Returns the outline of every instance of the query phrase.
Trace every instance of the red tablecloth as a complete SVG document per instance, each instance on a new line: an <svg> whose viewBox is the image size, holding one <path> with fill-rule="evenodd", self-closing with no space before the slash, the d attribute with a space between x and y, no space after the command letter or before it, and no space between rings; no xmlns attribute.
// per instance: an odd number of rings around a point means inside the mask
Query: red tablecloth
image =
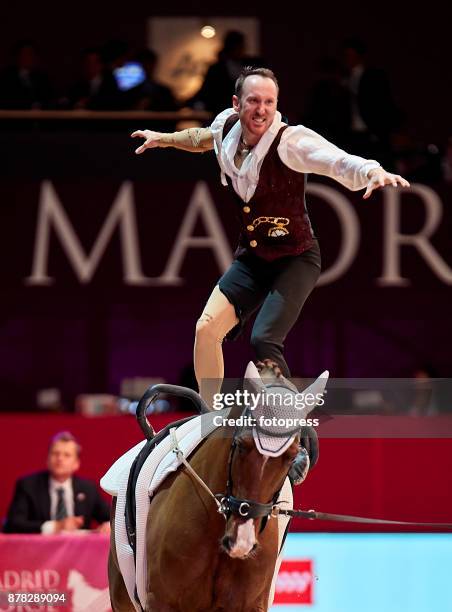
<svg viewBox="0 0 452 612"><path fill-rule="evenodd" d="M60 610L72 610L76 612L106 612L111 610L108 591L107 564L109 545L109 536L95 533L80 533L75 535L0 535L0 585L1 597L0 610L5 611L25 612L29 610L38 610L42 612L56 612ZM7 594L32 592L51 593L64 593L65 602L54 606L50 603L45 605L33 604L7 604Z"/></svg>

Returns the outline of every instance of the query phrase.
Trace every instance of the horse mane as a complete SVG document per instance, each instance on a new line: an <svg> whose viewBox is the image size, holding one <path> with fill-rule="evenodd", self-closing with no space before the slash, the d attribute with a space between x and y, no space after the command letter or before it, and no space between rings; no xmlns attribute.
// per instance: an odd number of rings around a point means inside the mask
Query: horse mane
<svg viewBox="0 0 452 612"><path fill-rule="evenodd" d="M256 367L259 372L260 376L262 380L267 379L271 379L273 380L282 377L282 372L280 366L275 362L269 359L265 359L262 361L256 361Z"/></svg>

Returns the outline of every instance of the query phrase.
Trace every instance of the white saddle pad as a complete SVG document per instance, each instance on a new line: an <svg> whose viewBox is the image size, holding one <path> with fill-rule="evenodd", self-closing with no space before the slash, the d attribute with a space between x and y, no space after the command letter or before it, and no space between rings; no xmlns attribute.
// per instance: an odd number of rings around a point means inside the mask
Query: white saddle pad
<svg viewBox="0 0 452 612"><path fill-rule="evenodd" d="M131 466L136 457L145 444L145 440L134 446L117 460L100 480L101 488L117 498L115 517L115 539L118 562L130 599L138 612L140 609L134 598L135 585L143 608L145 610L147 569L145 529L150 505L149 499L168 475L178 469L180 462L175 453L172 452L172 438L167 435L155 448L146 460L138 476L135 493L136 505L136 573L133 552L128 542L124 517L128 479ZM228 409L198 416L180 426L176 431L178 446L187 458L204 438L218 427L214 424L214 416L227 416Z"/></svg>

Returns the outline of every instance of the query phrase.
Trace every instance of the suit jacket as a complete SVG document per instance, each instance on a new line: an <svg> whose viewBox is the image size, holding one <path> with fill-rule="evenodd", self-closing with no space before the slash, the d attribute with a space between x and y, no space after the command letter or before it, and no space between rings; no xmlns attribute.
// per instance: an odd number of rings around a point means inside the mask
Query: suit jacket
<svg viewBox="0 0 452 612"><path fill-rule="evenodd" d="M17 481L13 499L9 508L3 532L12 533L40 533L42 524L50 519L49 471L43 471L22 478ZM99 523L108 521L110 514L108 504L102 497L94 482L73 475L72 482L74 497L74 515L84 517L83 529L89 529L93 519Z"/></svg>

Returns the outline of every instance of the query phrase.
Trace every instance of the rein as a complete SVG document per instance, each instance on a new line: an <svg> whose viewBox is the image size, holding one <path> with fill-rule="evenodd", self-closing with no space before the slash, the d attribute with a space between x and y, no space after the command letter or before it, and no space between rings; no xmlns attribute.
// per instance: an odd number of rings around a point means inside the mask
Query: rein
<svg viewBox="0 0 452 612"><path fill-rule="evenodd" d="M399 521L366 517L318 512L314 510L302 511L304 510L286 510L280 509L278 505L275 509L275 514L312 520L323 520L341 522L383 525L416 526L432 527L452 529L452 523L439 523L421 522Z"/></svg>

